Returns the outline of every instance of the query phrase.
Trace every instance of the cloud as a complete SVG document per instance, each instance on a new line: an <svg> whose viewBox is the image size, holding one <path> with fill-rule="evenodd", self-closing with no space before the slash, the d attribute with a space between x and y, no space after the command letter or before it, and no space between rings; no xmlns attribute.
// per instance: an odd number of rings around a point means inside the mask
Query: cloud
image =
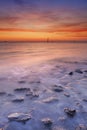
<svg viewBox="0 0 87 130"><path fill-rule="evenodd" d="M14 24L18 21L18 17L12 16L0 16L0 24L10 24L8 25Z"/></svg>
<svg viewBox="0 0 87 130"><path fill-rule="evenodd" d="M14 2L18 5L24 6L23 5L25 4L24 0L14 0Z"/></svg>

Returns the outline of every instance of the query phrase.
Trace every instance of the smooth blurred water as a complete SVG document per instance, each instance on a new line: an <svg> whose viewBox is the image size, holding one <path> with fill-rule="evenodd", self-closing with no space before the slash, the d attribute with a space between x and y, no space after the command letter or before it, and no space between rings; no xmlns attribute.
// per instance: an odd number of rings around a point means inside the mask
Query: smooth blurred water
<svg viewBox="0 0 87 130"><path fill-rule="evenodd" d="M21 68L30 66L34 66L40 63L57 58L58 59L67 59L79 61L80 60L87 60L87 44L85 43L0 43L0 72L6 71L15 67Z"/></svg>

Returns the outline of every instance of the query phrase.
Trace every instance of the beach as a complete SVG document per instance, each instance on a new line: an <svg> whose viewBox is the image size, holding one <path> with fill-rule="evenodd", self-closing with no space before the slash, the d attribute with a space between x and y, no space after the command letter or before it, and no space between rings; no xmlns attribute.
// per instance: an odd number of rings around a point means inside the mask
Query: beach
<svg viewBox="0 0 87 130"><path fill-rule="evenodd" d="M87 44L85 43L29 43L5 43L2 45L0 45L0 130L87 130L87 53Z"/></svg>

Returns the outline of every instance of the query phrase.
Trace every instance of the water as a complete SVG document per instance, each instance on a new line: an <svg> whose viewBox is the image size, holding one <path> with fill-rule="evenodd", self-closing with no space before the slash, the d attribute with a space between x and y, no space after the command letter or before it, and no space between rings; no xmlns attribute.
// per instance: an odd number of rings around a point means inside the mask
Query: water
<svg viewBox="0 0 87 130"><path fill-rule="evenodd" d="M1 91L0 98L0 128L2 128L6 130L13 130L11 129L20 130L47 130L45 129L57 130L61 129L62 130L75 130L81 124L82 124L82 128L86 126L87 129L87 102L84 101L84 99L87 100L87 44L85 43L29 43L0 43L0 93ZM21 113L19 112L27 114L25 113L31 114L32 119L26 122L28 123L24 124L19 122L12 121L12 122L8 120L8 115L14 113ZM40 121L44 118L49 118L53 120L52 128L45 128L44 124ZM64 112L64 108L67 108L65 107L71 108L75 108L76 112L75 116L71 118ZM31 94L27 96L27 91L18 91L20 92L15 91L15 89L22 88L29 88ZM63 91L59 92L55 91L54 90L55 85L60 86L62 86ZM13 102L14 99L20 99L21 97L24 98L24 102ZM78 69L82 71L82 73L79 73L75 71ZM73 75L68 74L73 71ZM69 94L69 97L65 96L65 94ZM38 97L33 95L38 94ZM4 94L1 93L4 92ZM59 100L54 100L57 99Z"/></svg>
<svg viewBox="0 0 87 130"><path fill-rule="evenodd" d="M87 44L85 43L0 43L0 73L4 73L16 68L20 68L24 69L25 67L34 66L43 62L57 58L58 59L64 59L77 60L75 61L82 60L86 60L87 58Z"/></svg>

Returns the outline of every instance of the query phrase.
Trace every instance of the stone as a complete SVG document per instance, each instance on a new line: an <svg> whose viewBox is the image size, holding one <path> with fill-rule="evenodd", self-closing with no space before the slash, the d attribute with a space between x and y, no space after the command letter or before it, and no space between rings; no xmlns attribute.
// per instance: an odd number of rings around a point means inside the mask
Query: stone
<svg viewBox="0 0 87 130"><path fill-rule="evenodd" d="M87 70L83 71L87 73Z"/></svg>
<svg viewBox="0 0 87 130"><path fill-rule="evenodd" d="M45 126L49 126L52 125L53 121L49 118L44 118L41 120L42 122Z"/></svg>
<svg viewBox="0 0 87 130"><path fill-rule="evenodd" d="M80 74L84 74L83 73L80 69L77 69L74 71Z"/></svg>
<svg viewBox="0 0 87 130"><path fill-rule="evenodd" d="M58 101L58 98L54 97L50 97L48 98L43 100L44 103L52 103Z"/></svg>
<svg viewBox="0 0 87 130"><path fill-rule="evenodd" d="M0 92L0 96L2 96L6 94L6 92L2 92L4 91Z"/></svg>
<svg viewBox="0 0 87 130"><path fill-rule="evenodd" d="M61 86L54 85L53 91L58 92L62 92L63 91L63 87Z"/></svg>
<svg viewBox="0 0 87 130"><path fill-rule="evenodd" d="M64 94L66 97L70 97L70 95L68 93L64 93Z"/></svg>
<svg viewBox="0 0 87 130"><path fill-rule="evenodd" d="M15 121L25 123L27 123L25 122L31 119L31 115L30 114L18 113L13 113L9 115L8 116L9 121Z"/></svg>
<svg viewBox="0 0 87 130"><path fill-rule="evenodd" d="M70 72L69 75L72 76L73 74L73 72Z"/></svg>
<svg viewBox="0 0 87 130"><path fill-rule="evenodd" d="M25 82L27 81L22 80L17 82L21 84L27 83Z"/></svg>
<svg viewBox="0 0 87 130"><path fill-rule="evenodd" d="M24 97L19 97L21 98L16 98L11 101L13 102L23 102L24 101Z"/></svg>
<svg viewBox="0 0 87 130"><path fill-rule="evenodd" d="M13 91L19 92L30 91L30 88L17 88Z"/></svg>
<svg viewBox="0 0 87 130"><path fill-rule="evenodd" d="M74 109L69 108L65 108L64 111L67 115L71 117L75 116L76 112L76 110Z"/></svg>
<svg viewBox="0 0 87 130"><path fill-rule="evenodd" d="M26 96L32 96L33 94L33 92L29 91L26 93Z"/></svg>
<svg viewBox="0 0 87 130"><path fill-rule="evenodd" d="M74 130L87 130L87 127L82 124L81 124Z"/></svg>
<svg viewBox="0 0 87 130"><path fill-rule="evenodd" d="M87 99L83 99L84 102L87 102Z"/></svg>

